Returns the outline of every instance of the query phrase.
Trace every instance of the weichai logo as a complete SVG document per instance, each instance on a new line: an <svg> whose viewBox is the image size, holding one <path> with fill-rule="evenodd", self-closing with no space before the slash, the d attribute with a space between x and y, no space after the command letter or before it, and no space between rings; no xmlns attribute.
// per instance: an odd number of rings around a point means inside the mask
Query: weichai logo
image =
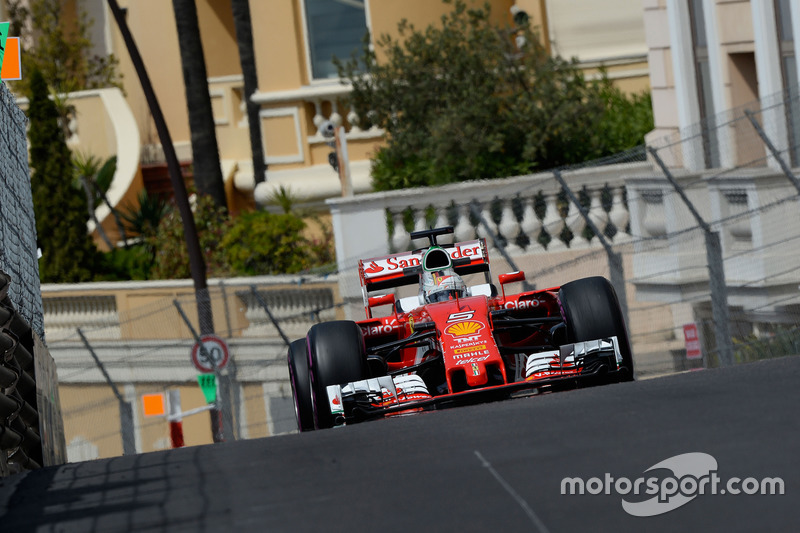
<svg viewBox="0 0 800 533"><path fill-rule="evenodd" d="M454 337L458 337L475 334L483 328L483 324L475 321L466 321L452 324L444 329L444 332Z"/></svg>
<svg viewBox="0 0 800 533"><path fill-rule="evenodd" d="M19 80L22 78L21 73L21 57L19 37L9 37L10 22L2 22L0 25L0 79L5 80Z"/></svg>

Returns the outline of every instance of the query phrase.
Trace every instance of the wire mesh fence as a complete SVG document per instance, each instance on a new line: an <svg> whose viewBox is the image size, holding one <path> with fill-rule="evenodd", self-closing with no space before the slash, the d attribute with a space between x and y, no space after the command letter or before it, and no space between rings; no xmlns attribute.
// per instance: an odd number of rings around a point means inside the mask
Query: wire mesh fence
<svg viewBox="0 0 800 533"><path fill-rule="evenodd" d="M15 99L5 84L0 83L0 152L3 156L0 160L0 269L11 275L13 282L10 287L9 296L18 311L40 337L44 339L44 330L39 282L35 221L27 156L28 152L26 135L27 119L16 104Z"/></svg>
<svg viewBox="0 0 800 533"><path fill-rule="evenodd" d="M353 218L344 227L385 228L386 242L366 241L359 235L344 236L359 246L360 253L340 256L337 275L212 280L208 295L216 334L228 342L231 363L221 372L226 438L255 438L294 430L295 422L286 362L286 341L303 337L313 323L339 318L364 319L357 260L415 248L407 232L432 226L454 225L454 241L487 238L493 275L523 269L530 285L540 290L592 275L619 276L617 291L625 300L637 376L641 377L797 354L800 347L800 208L794 170L799 163L796 91L718 115L692 129L604 160L536 175L354 198L352 208L333 215ZM58 362L69 454L72 460L121 454L123 447L116 397L75 332L80 326L125 401L133 405L133 438L136 451L147 451L171 446L167 419L142 415L142 394L179 389L184 412L206 404L196 381L198 371L189 363L194 337L177 310L180 306L198 331L196 297L188 281L113 285L72 293L44 288L49 344ZM210 415L201 413L183 419L187 445L212 442ZM403 287L395 293L401 297L416 294L416 287Z"/></svg>

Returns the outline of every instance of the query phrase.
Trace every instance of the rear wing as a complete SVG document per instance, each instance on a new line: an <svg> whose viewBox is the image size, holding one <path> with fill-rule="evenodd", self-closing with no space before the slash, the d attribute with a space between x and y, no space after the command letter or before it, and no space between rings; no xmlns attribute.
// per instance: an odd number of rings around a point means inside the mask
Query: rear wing
<svg viewBox="0 0 800 533"><path fill-rule="evenodd" d="M419 283L419 274L421 270L421 262L427 247L420 249L367 259L359 260L359 275L366 307L368 293L374 291ZM451 244L440 244L439 246L448 252L452 260L455 271L460 275L465 275L480 272L486 273L487 282L491 282L488 253L484 238Z"/></svg>

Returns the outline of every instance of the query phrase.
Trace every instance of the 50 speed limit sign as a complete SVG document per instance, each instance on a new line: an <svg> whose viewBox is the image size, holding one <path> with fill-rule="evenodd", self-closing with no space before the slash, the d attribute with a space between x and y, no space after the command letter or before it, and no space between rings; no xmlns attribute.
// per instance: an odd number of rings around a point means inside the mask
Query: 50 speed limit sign
<svg viewBox="0 0 800 533"><path fill-rule="evenodd" d="M201 350L201 343L195 343L191 351L191 360L195 367L202 373L214 372L215 370L222 370L227 365L229 358L229 352L227 344L224 340L214 335L203 335L201 340L204 350Z"/></svg>

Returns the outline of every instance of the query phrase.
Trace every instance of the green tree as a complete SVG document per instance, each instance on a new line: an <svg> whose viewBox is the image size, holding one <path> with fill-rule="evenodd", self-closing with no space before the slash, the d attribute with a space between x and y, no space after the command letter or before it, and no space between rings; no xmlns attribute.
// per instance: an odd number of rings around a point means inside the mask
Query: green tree
<svg viewBox="0 0 800 533"><path fill-rule="evenodd" d="M112 86L121 87L121 78L117 71L118 60L112 55L98 55L93 52L93 44L90 39L89 32L93 23L81 6L81 2L77 2L77 19L69 19L72 23L68 25L62 23L65 19L63 9L66 3L62 0L7 0L8 14L11 21L11 34L22 37L26 44L21 56L23 73L27 73L39 69L54 93L63 94L79 90ZM22 80L11 82L13 90L30 98L32 79L26 74Z"/></svg>
<svg viewBox="0 0 800 533"><path fill-rule="evenodd" d="M30 149L31 183L34 205L38 243L42 253L39 265L40 277L43 282L76 282L92 280L101 267L101 257L87 232L86 221L87 206L85 197L80 188L73 185L73 171L70 156L59 121L59 115L55 105L50 98L46 82L41 72L35 69L30 75L31 98L28 111L30 123Z"/></svg>
<svg viewBox="0 0 800 533"><path fill-rule="evenodd" d="M168 211L161 221L154 237L149 241L151 249L155 251L154 261L150 274L153 279L179 279L191 277L188 254L183 227L179 211L173 209ZM231 225L226 209L218 207L210 196L198 194L193 214L199 241L199 245L205 261L207 275L222 276L228 275L230 270L224 249L221 244Z"/></svg>
<svg viewBox="0 0 800 533"><path fill-rule="evenodd" d="M373 163L373 187L383 190L514 175L600 157L622 148L640 133L630 136L614 107L625 98L605 80L588 81L575 62L551 56L530 27L497 27L491 23L489 5L472 10L463 0L443 0L453 7L441 20L441 24L420 31L403 19L398 26L398 38L383 35L375 42L387 59L379 62L372 48L365 46L360 59L353 57L346 63L338 62L341 76L352 83L351 103L359 114L387 131L387 144L376 152ZM648 126L630 125L637 133L652 128L652 118ZM609 131L616 133L614 142L604 136Z"/></svg>
<svg viewBox="0 0 800 533"><path fill-rule="evenodd" d="M302 235L305 225L301 217L288 213L274 214L264 211L255 211L241 214L234 225L223 237L222 244L232 269L235 273L243 275L259 275L300 272L316 265L315 257L310 244Z"/></svg>

